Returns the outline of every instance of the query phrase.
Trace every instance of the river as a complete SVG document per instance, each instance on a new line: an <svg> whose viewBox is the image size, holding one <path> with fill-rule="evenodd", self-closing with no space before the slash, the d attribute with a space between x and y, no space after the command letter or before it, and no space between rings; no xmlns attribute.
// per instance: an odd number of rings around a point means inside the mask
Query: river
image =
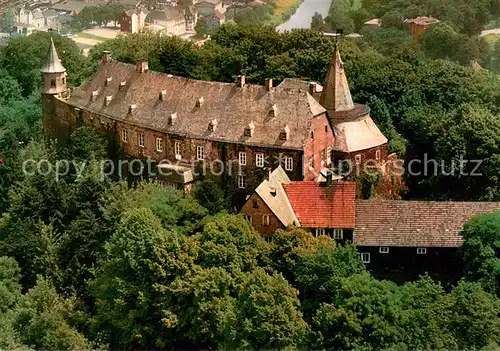
<svg viewBox="0 0 500 351"><path fill-rule="evenodd" d="M323 18L327 16L331 1L332 0L304 0L295 12L288 21L278 26L277 29L279 31L290 30L296 28L310 28L311 20L316 11L323 16Z"/></svg>

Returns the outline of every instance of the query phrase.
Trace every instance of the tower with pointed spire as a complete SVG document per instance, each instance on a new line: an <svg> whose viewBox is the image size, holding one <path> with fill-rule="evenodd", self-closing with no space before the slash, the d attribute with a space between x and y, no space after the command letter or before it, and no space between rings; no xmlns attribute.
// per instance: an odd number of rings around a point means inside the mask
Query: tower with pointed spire
<svg viewBox="0 0 500 351"><path fill-rule="evenodd" d="M43 87L42 94L46 95L50 95L60 97L65 97L67 93L66 70L61 63L56 50L52 37L51 40L48 56L46 63L41 70L43 77Z"/></svg>
<svg viewBox="0 0 500 351"><path fill-rule="evenodd" d="M335 53L330 63L326 78L325 83L320 99L320 104L331 114L338 111L346 111L353 110L355 107L351 95L344 69L344 64L340 56L339 43L336 43Z"/></svg>
<svg viewBox="0 0 500 351"><path fill-rule="evenodd" d="M337 41L334 54L330 62L324 85L319 98L320 103L326 110L335 132L334 159L339 160L350 160L358 164L371 159L375 160L381 164L387 158L387 139L379 129L370 116L368 106L354 103L351 94L339 48L341 41Z"/></svg>

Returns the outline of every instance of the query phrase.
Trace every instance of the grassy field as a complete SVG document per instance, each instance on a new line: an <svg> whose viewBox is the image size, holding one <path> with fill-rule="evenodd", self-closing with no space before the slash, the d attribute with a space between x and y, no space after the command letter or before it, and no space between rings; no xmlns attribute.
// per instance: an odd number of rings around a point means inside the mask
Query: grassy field
<svg viewBox="0 0 500 351"><path fill-rule="evenodd" d="M500 34L489 34L482 37L490 44L493 44L499 41L500 41Z"/></svg>

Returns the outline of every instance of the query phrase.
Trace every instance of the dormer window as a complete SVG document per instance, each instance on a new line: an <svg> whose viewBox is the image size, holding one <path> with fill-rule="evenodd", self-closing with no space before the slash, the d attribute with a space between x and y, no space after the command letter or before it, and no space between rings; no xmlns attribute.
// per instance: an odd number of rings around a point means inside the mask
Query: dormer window
<svg viewBox="0 0 500 351"><path fill-rule="evenodd" d="M136 110L136 104L131 104L129 107L129 114L133 114Z"/></svg>
<svg viewBox="0 0 500 351"><path fill-rule="evenodd" d="M91 98L92 101L96 101L97 99L98 94L98 90L94 90L96 91L92 91Z"/></svg>
<svg viewBox="0 0 500 351"><path fill-rule="evenodd" d="M105 85L108 86L112 81L112 77L108 77L106 80Z"/></svg>
<svg viewBox="0 0 500 351"><path fill-rule="evenodd" d="M204 99L205 98L201 97L197 100L196 105L196 107L202 107L202 106L204 102Z"/></svg>
<svg viewBox="0 0 500 351"><path fill-rule="evenodd" d="M246 137L252 137L254 132L255 126L253 122L252 122L245 128L244 135Z"/></svg>
<svg viewBox="0 0 500 351"><path fill-rule="evenodd" d="M217 120L215 119L211 121L210 122L208 127L208 131L210 132L214 132L217 126Z"/></svg>
<svg viewBox="0 0 500 351"><path fill-rule="evenodd" d="M285 141L289 140L290 134L290 130L288 126L285 126L285 127L280 133L279 139Z"/></svg>
<svg viewBox="0 0 500 351"><path fill-rule="evenodd" d="M110 95L108 96L106 96L105 103L106 106L110 106L109 105L112 99L112 96Z"/></svg>
<svg viewBox="0 0 500 351"><path fill-rule="evenodd" d="M177 112L173 113L169 116L168 123L170 125L174 125L175 122L177 118L177 113L175 113Z"/></svg>
<svg viewBox="0 0 500 351"><path fill-rule="evenodd" d="M269 111L269 117L276 117L278 113L278 109L276 104L273 104L273 105Z"/></svg>
<svg viewBox="0 0 500 351"><path fill-rule="evenodd" d="M160 101L164 101L165 99L166 94L166 90L162 90L159 95L159 99Z"/></svg>

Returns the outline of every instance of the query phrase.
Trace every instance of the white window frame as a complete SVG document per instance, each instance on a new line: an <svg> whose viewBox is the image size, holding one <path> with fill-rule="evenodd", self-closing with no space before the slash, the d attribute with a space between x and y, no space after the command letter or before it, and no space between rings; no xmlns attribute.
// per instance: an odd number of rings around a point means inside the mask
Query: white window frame
<svg viewBox="0 0 500 351"><path fill-rule="evenodd" d="M247 188L246 187L246 177L243 175L238 175L238 188L243 189Z"/></svg>
<svg viewBox="0 0 500 351"><path fill-rule="evenodd" d="M269 227L270 225L270 216L269 214L266 214L262 215L262 223L263 227Z"/></svg>
<svg viewBox="0 0 500 351"><path fill-rule="evenodd" d="M196 149L196 157L198 161L204 161L205 159L205 148L202 146L197 146Z"/></svg>
<svg viewBox="0 0 500 351"><path fill-rule="evenodd" d="M180 158L181 156L181 143L179 141L175 141L174 144L174 150L176 158Z"/></svg>
<svg viewBox="0 0 500 351"><path fill-rule="evenodd" d="M145 147L145 137L144 133L139 133L138 137L138 141L139 147Z"/></svg>
<svg viewBox="0 0 500 351"><path fill-rule="evenodd" d="M366 264L366 263L370 263L370 253L366 252L362 252L358 255L360 255L360 260L361 258L362 262Z"/></svg>
<svg viewBox="0 0 500 351"><path fill-rule="evenodd" d="M355 161L356 165L362 164L361 163L361 154L357 154L356 156L355 154Z"/></svg>
<svg viewBox="0 0 500 351"><path fill-rule="evenodd" d="M156 151L158 152L162 152L163 150L163 139L161 138L156 138Z"/></svg>
<svg viewBox="0 0 500 351"><path fill-rule="evenodd" d="M264 167L265 160L264 158L264 154L262 153L257 153L256 156L256 167Z"/></svg>
<svg viewBox="0 0 500 351"><path fill-rule="evenodd" d="M287 171L293 171L293 159L294 158L286 156L288 157L284 157L285 169Z"/></svg>
<svg viewBox="0 0 500 351"><path fill-rule="evenodd" d="M426 255L427 253L427 248L417 248L417 254L422 255Z"/></svg>
<svg viewBox="0 0 500 351"><path fill-rule="evenodd" d="M321 235L326 235L326 229L324 228L316 228L315 231L315 237L317 237Z"/></svg>
<svg viewBox="0 0 500 351"><path fill-rule="evenodd" d="M128 142L128 130L126 129L122 129L121 134L121 140L126 143Z"/></svg>
<svg viewBox="0 0 500 351"><path fill-rule="evenodd" d="M390 250L390 248L388 247L379 247L379 253L382 254L389 254Z"/></svg>
<svg viewBox="0 0 500 351"><path fill-rule="evenodd" d="M253 220L251 215L246 215L245 217L247 221L251 224L253 223Z"/></svg>
<svg viewBox="0 0 500 351"><path fill-rule="evenodd" d="M239 158L238 156L239 161L239 165L244 166L246 166L247 157L246 156L246 152L239 152Z"/></svg>
<svg viewBox="0 0 500 351"><path fill-rule="evenodd" d="M343 238L343 229L334 229L333 232L333 238L336 239L342 240Z"/></svg>
<svg viewBox="0 0 500 351"><path fill-rule="evenodd" d="M381 158L381 154L380 150L376 150L375 154L375 158L378 162Z"/></svg>

